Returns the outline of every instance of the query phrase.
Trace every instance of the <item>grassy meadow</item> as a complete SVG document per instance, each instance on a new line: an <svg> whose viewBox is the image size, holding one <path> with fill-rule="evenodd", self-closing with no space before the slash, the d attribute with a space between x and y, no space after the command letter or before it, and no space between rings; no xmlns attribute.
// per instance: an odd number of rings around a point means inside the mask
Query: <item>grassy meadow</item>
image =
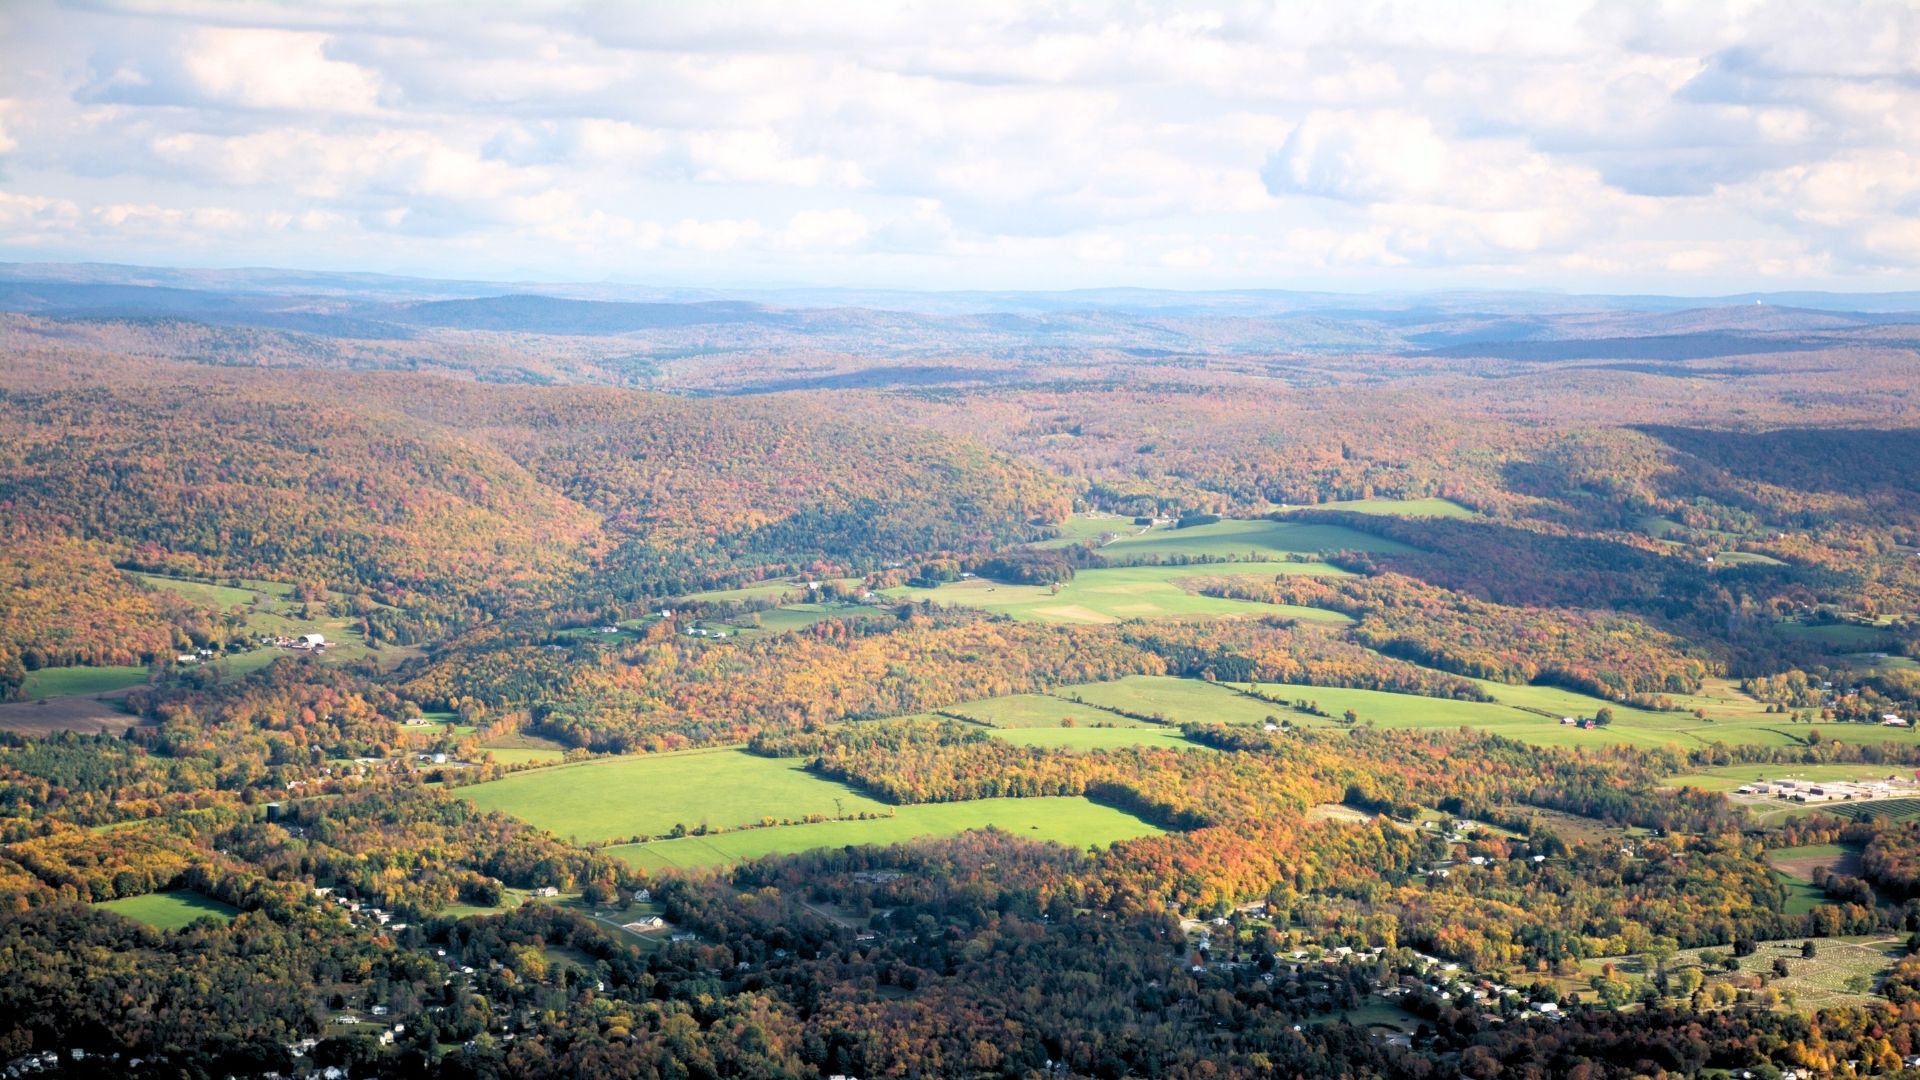
<svg viewBox="0 0 1920 1080"><path fill-rule="evenodd" d="M1311 724L1317 721L1282 706L1260 701L1235 692L1230 686L1171 676L1130 676L1110 682L1080 684L1055 691L1058 697L1152 717L1159 716L1167 724L1194 723L1263 724L1269 715L1278 715L1292 724Z"/></svg>
<svg viewBox="0 0 1920 1080"><path fill-rule="evenodd" d="M1209 750L1209 748L1184 738L1178 730L1154 725L1115 727L1030 727L995 729L992 733L995 737L1014 744L1050 749L1085 750L1139 747L1182 750Z"/></svg>
<svg viewBox="0 0 1920 1080"><path fill-rule="evenodd" d="M725 748L606 758L521 773L454 790L483 810L498 810L576 842L588 843L667 835L675 825L728 829L759 823L764 817L794 821L810 815L840 816L886 812L891 808L844 785L806 773L800 761L763 758L737 749Z"/></svg>
<svg viewBox="0 0 1920 1080"><path fill-rule="evenodd" d="M944 712L960 715L999 728L1059 728L1064 719L1081 726L1096 724L1145 726L1146 722L1131 719L1091 706L1070 701L1054 694L1032 693L982 699L948 707Z"/></svg>
<svg viewBox="0 0 1920 1080"><path fill-rule="evenodd" d="M1204 596L1182 587L1182 582L1205 577L1270 577L1283 573L1338 575L1344 572L1324 563L1247 562L1184 566L1164 565L1111 567L1082 570L1055 591L1049 586L1004 584L977 578L945 583L934 588L903 586L884 591L894 599L978 608L1027 621L1107 625L1131 619L1244 617L1270 615L1341 626L1351 621L1341 613L1293 605L1277 605Z"/></svg>
<svg viewBox="0 0 1920 1080"><path fill-rule="evenodd" d="M96 907L118 914L161 930L178 930L201 918L210 916L222 922L230 921L239 912L236 908L191 890L173 890L97 903Z"/></svg>
<svg viewBox="0 0 1920 1080"><path fill-rule="evenodd" d="M1229 519L1182 529L1163 525L1139 534L1123 536L1100 549L1102 554L1112 560L1184 557L1228 558L1252 555L1269 558L1290 554L1310 554L1344 549L1377 552L1403 552L1411 549L1399 542L1336 525L1265 519Z"/></svg>
<svg viewBox="0 0 1920 1080"><path fill-rule="evenodd" d="M143 684L148 680L149 669L143 666L74 666L76 667L45 668L28 672L22 690L24 700L66 696L100 694Z"/></svg>
<svg viewBox="0 0 1920 1080"><path fill-rule="evenodd" d="M1414 499L1372 499L1326 502L1298 508L1316 510L1338 510L1356 513L1402 517L1470 518L1479 516L1475 511L1445 498L1434 497Z"/></svg>
<svg viewBox="0 0 1920 1080"><path fill-rule="evenodd" d="M927 836L949 835L990 826L1031 839L1052 841L1075 847L1103 846L1119 840L1160 833L1161 829L1133 815L1078 797L1016 798L899 806L892 817L855 821L837 821L764 828L611 847L606 852L644 870L693 869L720 866L762 856L849 845L890 844Z"/></svg>

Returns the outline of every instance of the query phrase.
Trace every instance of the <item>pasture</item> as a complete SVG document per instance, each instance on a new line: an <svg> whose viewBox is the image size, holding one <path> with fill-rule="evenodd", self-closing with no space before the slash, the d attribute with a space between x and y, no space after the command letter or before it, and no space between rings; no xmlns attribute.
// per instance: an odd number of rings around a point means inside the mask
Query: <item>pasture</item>
<svg viewBox="0 0 1920 1080"><path fill-rule="evenodd" d="M1410 551L1406 544L1341 526L1284 520L1256 519L1230 519L1186 528L1158 527L1140 534L1124 536L1103 547L1100 553L1112 560L1185 557L1222 559L1249 556L1272 558L1292 553L1309 554L1340 550L1355 550L1386 553Z"/></svg>
<svg viewBox="0 0 1920 1080"><path fill-rule="evenodd" d="M1097 542L1105 535L1117 536L1137 534L1147 530L1148 526L1134 524L1132 517L1096 511L1071 515L1066 521L1055 526L1056 536L1028 545L1037 548L1053 548L1069 546L1090 540Z"/></svg>
<svg viewBox="0 0 1920 1080"><path fill-rule="evenodd" d="M1250 698L1226 685L1170 676L1130 676L1114 681L1068 686L1055 691L1055 696L1100 707L1119 709L1167 723L1263 724L1269 716L1277 716L1293 725L1316 723L1316 718L1304 716L1286 707Z"/></svg>
<svg viewBox="0 0 1920 1080"><path fill-rule="evenodd" d="M1856 876L1860 873L1859 849L1837 844L1817 844L1769 850L1765 855L1767 862L1774 870L1798 883L1810 882L1817 871L1823 868L1833 872Z"/></svg>
<svg viewBox="0 0 1920 1080"><path fill-rule="evenodd" d="M453 791L483 810L498 810L577 843L598 843L667 835L677 824L691 830L703 825L724 829L756 824L768 817L789 822L818 814L829 818L867 813L884 814L891 808L842 784L806 773L798 760L767 759L737 749L723 748L660 754L623 756L529 771Z"/></svg>
<svg viewBox="0 0 1920 1080"><path fill-rule="evenodd" d="M1425 517L1470 518L1479 516L1475 511L1445 498L1432 497L1413 499L1392 499L1382 498L1329 502L1287 509L1324 510L1340 510L1355 513L1402 517Z"/></svg>
<svg viewBox="0 0 1920 1080"><path fill-rule="evenodd" d="M1019 798L898 806L892 816L865 820L826 822L753 829L606 848L605 852L646 871L703 869L775 854L787 854L828 847L892 844L923 837L948 835L991 826L1019 836L1082 848L1163 832L1157 826L1119 810L1075 796Z"/></svg>
<svg viewBox="0 0 1920 1080"><path fill-rule="evenodd" d="M1146 722L1119 716L1101 709L1067 700L1055 695L1034 693L981 699L949 707L942 711L967 717L997 728L1059 728L1063 720L1071 719L1078 726L1097 724L1128 726L1144 726Z"/></svg>
<svg viewBox="0 0 1920 1080"><path fill-rule="evenodd" d="M1496 700L1489 702L1465 701L1379 691L1286 684L1255 684L1255 691L1287 701L1306 699L1337 718L1350 708L1361 722L1392 728L1434 729L1467 726L1542 746L1629 745L1643 747L1707 745L1717 741L1733 745L1793 746L1804 742L1810 726L1789 724L1787 716L1766 716L1754 702L1702 696L1691 700L1725 705L1725 719L1702 719L1686 711L1666 712L1640 709L1555 687L1507 684L1472 679ZM1913 732L1868 725L1820 725L1822 737L1854 741L1881 741ZM1592 718L1602 706L1612 709L1616 718L1609 726L1588 730L1560 723L1561 717Z"/></svg>
<svg viewBox="0 0 1920 1080"><path fill-rule="evenodd" d="M335 662L361 658L373 652L358 629L358 619L329 614L321 604L311 608L292 598L291 584L245 579L240 587L147 573L132 575L149 587L171 591L197 603L204 603L223 611L239 607L245 615L245 631L259 637L296 637L309 633L321 633L329 643L323 658ZM238 675L263 667L286 653L272 647L221 657L217 661L229 674ZM329 600L339 599L339 594L329 594Z"/></svg>
<svg viewBox="0 0 1920 1080"><path fill-rule="evenodd" d="M226 923L239 913L236 908L193 891L181 889L101 902L93 906L134 920L163 931L178 930L203 917L211 917Z"/></svg>
<svg viewBox="0 0 1920 1080"><path fill-rule="evenodd" d="M38 669L27 673L22 691L25 700L106 693L144 684L148 681L149 669L144 666L76 666Z"/></svg>
<svg viewBox="0 0 1920 1080"><path fill-rule="evenodd" d="M1345 572L1323 563L1245 562L1182 566L1162 565L1111 567L1082 570L1056 591L1050 586L1005 584L977 578L945 583L933 588L903 586L885 590L885 595L900 600L979 608L1026 621L1087 624L1110 624L1132 619L1276 616L1340 626L1352 621L1337 612L1293 605L1277 605L1204 596L1182 587L1182 583L1200 578L1245 577L1269 578L1284 573L1339 575Z"/></svg>
<svg viewBox="0 0 1920 1080"><path fill-rule="evenodd" d="M804 629L827 619L848 618L879 614L881 610L870 605L808 602L788 605L759 613L735 623L742 636L770 635Z"/></svg>
<svg viewBox="0 0 1920 1080"><path fill-rule="evenodd" d="M1182 750L1212 750L1208 747L1185 739L1178 730L1150 725L1113 727L1031 727L996 729L992 732L994 736L1010 743L1041 748L1074 750L1123 749L1137 747Z"/></svg>

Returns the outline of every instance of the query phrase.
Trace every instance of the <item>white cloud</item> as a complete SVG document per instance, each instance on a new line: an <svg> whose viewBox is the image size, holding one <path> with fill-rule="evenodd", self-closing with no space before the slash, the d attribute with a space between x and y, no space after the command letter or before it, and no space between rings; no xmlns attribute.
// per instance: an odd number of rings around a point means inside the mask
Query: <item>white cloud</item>
<svg viewBox="0 0 1920 1080"><path fill-rule="evenodd" d="M354 111L371 112L378 104L379 84L374 74L353 64L336 61L325 55L326 36L318 34L256 29L212 28L200 30L180 61L188 76L207 99L249 109Z"/></svg>
<svg viewBox="0 0 1920 1080"><path fill-rule="evenodd" d="M805 210L794 215L776 240L781 246L803 250L814 250L824 248L847 248L861 244L873 234L873 225L862 215L845 207L831 210Z"/></svg>
<svg viewBox="0 0 1920 1080"><path fill-rule="evenodd" d="M455 251L463 274L502 268L588 276L625 270L637 249L661 275L685 271L899 282L895 267L915 266L918 284L1125 281L1319 285L1330 268L1375 285L1445 283L1450 273L1580 286L1601 278L1646 288L1797 274L1919 283L1920 10L1905 4L1809 5L1783 0L1719 0L1687 5L1319 0L1221 7L898 3L852 9L760 2L626 6L563 2L463 19L438 6L271 3L212 8L197 0L108 0L80 6L10 6L0 44L7 96L0 103L0 249L136 260L184 248L247 261L340 261L421 269Z"/></svg>

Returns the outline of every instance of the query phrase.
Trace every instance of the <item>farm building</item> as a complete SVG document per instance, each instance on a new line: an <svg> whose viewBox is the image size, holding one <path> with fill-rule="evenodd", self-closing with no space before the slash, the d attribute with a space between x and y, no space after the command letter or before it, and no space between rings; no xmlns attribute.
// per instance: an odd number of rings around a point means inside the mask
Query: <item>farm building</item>
<svg viewBox="0 0 1920 1080"><path fill-rule="evenodd" d="M324 648L327 643L323 635L318 633L307 633L300 636L293 641L293 648L314 649Z"/></svg>

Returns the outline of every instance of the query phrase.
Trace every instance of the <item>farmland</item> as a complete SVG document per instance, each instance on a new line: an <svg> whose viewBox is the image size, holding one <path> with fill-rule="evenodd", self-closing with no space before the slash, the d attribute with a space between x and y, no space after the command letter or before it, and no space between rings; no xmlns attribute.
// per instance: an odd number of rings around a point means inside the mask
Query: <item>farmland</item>
<svg viewBox="0 0 1920 1080"><path fill-rule="evenodd" d="M807 773L797 761L771 759L728 748L617 758L531 771L456 790L484 810L498 810L576 842L600 842L667 835L676 825L692 830L702 825L725 829L760 823L764 817L790 821L816 816L830 817L888 813L889 807L850 788Z"/></svg>
<svg viewBox="0 0 1920 1080"><path fill-rule="evenodd" d="M1182 528L1158 527L1144 533L1122 536L1101 548L1101 553L1111 560L1185 557L1222 559L1245 557L1271 558L1292 554L1306 554L1342 550L1381 552L1401 552L1409 550L1404 544L1341 526L1270 519L1240 519Z"/></svg>
<svg viewBox="0 0 1920 1080"><path fill-rule="evenodd" d="M1198 578L1240 576L1269 578L1278 573L1337 575L1344 572L1324 563L1257 562L1178 566L1166 565L1111 567L1082 570L1056 590L1048 586L1004 584L977 578L945 583L933 588L905 586L885 590L885 594L896 599L978 608L1028 621L1107 625L1126 620L1174 617L1207 618L1272 615L1340 626L1351 620L1339 613L1294 605L1276 605L1203 596L1181 587L1182 582Z"/></svg>
<svg viewBox="0 0 1920 1080"><path fill-rule="evenodd" d="M1301 509L1334 510L1383 516L1469 518L1477 516L1473 510L1447 499L1434 497L1415 499L1373 499L1325 502Z"/></svg>
<svg viewBox="0 0 1920 1080"><path fill-rule="evenodd" d="M239 911L226 904L189 890L173 890L102 902L94 906L162 930L177 930L203 917L211 917L223 923L231 920Z"/></svg>
<svg viewBox="0 0 1920 1080"><path fill-rule="evenodd" d="M1857 820L1885 820L1898 821L1920 818L1920 800L1910 798L1861 802L1822 804L1819 808L1825 812Z"/></svg>
<svg viewBox="0 0 1920 1080"><path fill-rule="evenodd" d="M143 666L78 666L58 668L49 668L28 672L23 689L23 697L28 700L65 696L102 694L142 684L148 680L150 670Z"/></svg>
<svg viewBox="0 0 1920 1080"><path fill-rule="evenodd" d="M1242 695L1225 685L1211 684L1200 680L1163 676L1130 676L1116 681L1076 685L1056 691L1056 695L1070 701L1077 700L1091 705L1156 718L1170 724L1193 723L1260 724L1275 714L1295 724L1316 722L1281 706Z"/></svg>
<svg viewBox="0 0 1920 1080"><path fill-rule="evenodd" d="M1204 750L1208 748L1186 739L1178 730L1150 725L1139 726L1050 728L1028 727L994 730L994 736L1010 743L1053 749L1083 750L1140 747L1183 750Z"/></svg>
<svg viewBox="0 0 1920 1080"><path fill-rule="evenodd" d="M723 865L766 855L848 845L896 843L925 836L947 835L990 826L1031 839L1052 841L1075 847L1103 846L1119 840L1159 833L1160 829L1132 815L1079 797L1039 797L1022 799L995 799L901 806L890 816L858 821L835 821L755 829L611 847L605 851L643 870L692 869Z"/></svg>
<svg viewBox="0 0 1920 1080"><path fill-rule="evenodd" d="M962 703L942 710L1000 728L1058 728L1063 720L1071 719L1076 725L1106 724L1139 726L1145 723L1085 704L1077 703L1056 695L1035 693L1011 695Z"/></svg>

